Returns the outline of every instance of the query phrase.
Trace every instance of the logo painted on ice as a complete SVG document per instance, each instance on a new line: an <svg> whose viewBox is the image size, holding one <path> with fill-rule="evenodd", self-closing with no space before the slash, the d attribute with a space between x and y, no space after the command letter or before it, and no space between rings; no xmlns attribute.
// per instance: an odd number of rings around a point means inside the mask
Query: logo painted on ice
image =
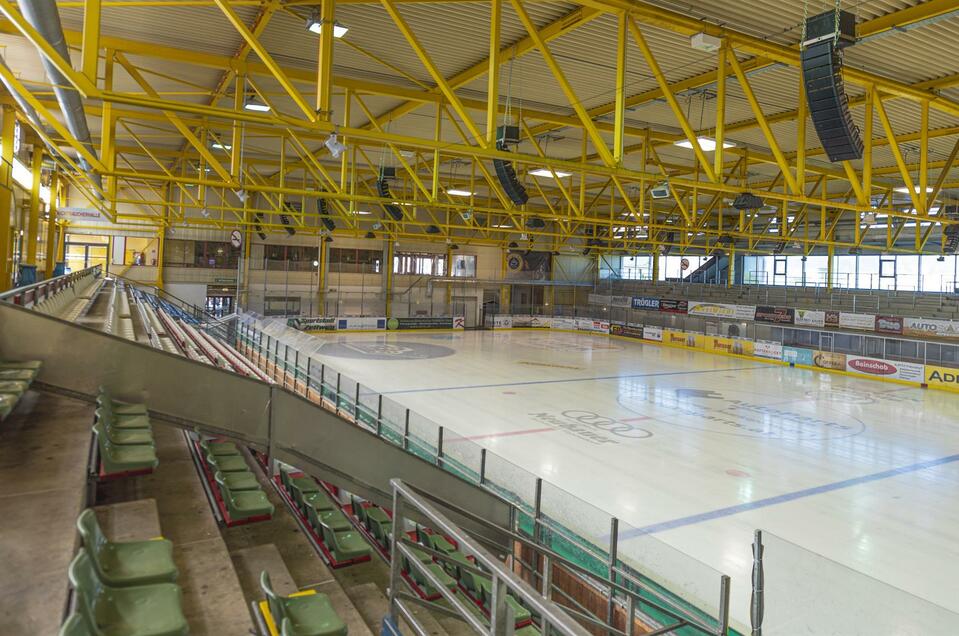
<svg viewBox="0 0 959 636"><path fill-rule="evenodd" d="M875 375L891 375L896 374L898 370L896 366L880 360L854 359L848 362L849 366L858 371Z"/></svg>
<svg viewBox="0 0 959 636"><path fill-rule="evenodd" d="M632 425L626 422L585 410L566 410L558 414L543 412L529 414L535 421L564 432L580 439L596 445L613 444L618 444L624 441L628 441L645 439L653 436L652 432Z"/></svg>

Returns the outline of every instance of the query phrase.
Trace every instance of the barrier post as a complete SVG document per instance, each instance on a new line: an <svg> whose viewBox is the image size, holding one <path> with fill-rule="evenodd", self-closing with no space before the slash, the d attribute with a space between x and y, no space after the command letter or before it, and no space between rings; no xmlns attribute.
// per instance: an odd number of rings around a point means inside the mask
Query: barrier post
<svg viewBox="0 0 959 636"><path fill-rule="evenodd" d="M481 449L480 466L480 472L479 481L480 485L484 485L486 478L486 469L487 451L486 447Z"/></svg>
<svg viewBox="0 0 959 636"><path fill-rule="evenodd" d="M355 423L359 424L359 403L360 387L360 383L357 381L355 384L354 411L354 417Z"/></svg>
<svg viewBox="0 0 959 636"><path fill-rule="evenodd" d="M382 432L382 418L383 396L381 393L378 397L377 411L376 422L376 433L379 438Z"/></svg>
<svg viewBox="0 0 959 636"><path fill-rule="evenodd" d="M762 531L757 529L754 534L754 541L752 545L753 553L752 586L752 591L750 603L750 614L751 636L762 636L762 626L764 614L764 582L763 559L764 547L762 541Z"/></svg>
<svg viewBox="0 0 959 636"><path fill-rule="evenodd" d="M442 456L443 458L444 428L443 426L438 427L437 451L437 455L436 462L437 466L442 467L443 463Z"/></svg>
<svg viewBox="0 0 959 636"><path fill-rule="evenodd" d="M610 580L615 584L617 580L618 540L619 526L619 522L618 518L612 517L610 521L610 535L608 552L609 556L608 567L608 575ZM610 590L607 607L607 624L612 625L613 623L615 606L615 593L612 587Z"/></svg>
<svg viewBox="0 0 959 636"><path fill-rule="evenodd" d="M410 409L407 408L405 414L404 432L403 439L403 449L408 451L409 447L410 418Z"/></svg>

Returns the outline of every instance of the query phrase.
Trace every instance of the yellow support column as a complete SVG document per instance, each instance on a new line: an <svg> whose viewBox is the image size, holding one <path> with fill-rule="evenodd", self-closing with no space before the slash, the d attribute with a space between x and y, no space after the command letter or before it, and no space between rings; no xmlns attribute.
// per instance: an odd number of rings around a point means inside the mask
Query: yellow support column
<svg viewBox="0 0 959 636"><path fill-rule="evenodd" d="M319 311L318 315L325 315L325 293L327 285L326 282L328 270L329 250L325 241L321 239L319 250L319 266L317 288L317 296Z"/></svg>
<svg viewBox="0 0 959 636"><path fill-rule="evenodd" d="M729 256L729 260L727 274L727 288L733 287L735 278L735 247L730 245Z"/></svg>
<svg viewBox="0 0 959 636"><path fill-rule="evenodd" d="M32 185L30 195L30 204L27 228L27 239L25 264L37 266L37 247L39 236L40 193L43 152L39 144L35 144L32 156Z"/></svg>
<svg viewBox="0 0 959 636"><path fill-rule="evenodd" d="M507 313L510 302L510 286L506 284L502 284L500 292L500 313ZM502 277L505 282L508 269L507 260L509 256L508 248L503 250L502 267Z"/></svg>
<svg viewBox="0 0 959 636"><path fill-rule="evenodd" d="M162 290L164 288L163 271L164 246L165 240L165 236L166 230L164 226L158 229L157 238L157 267L155 285L157 288Z"/></svg>
<svg viewBox="0 0 959 636"><path fill-rule="evenodd" d="M11 287L11 224L10 220L12 192L11 169L13 157L13 141L16 116L13 108L4 106L0 128L0 170L0 291L5 291Z"/></svg>
<svg viewBox="0 0 959 636"><path fill-rule="evenodd" d="M502 0L491 0L490 28L489 39L489 64L487 88L488 101L487 106L486 133L487 144L492 147L496 140L496 126L498 115L498 87L500 56L500 44Z"/></svg>
<svg viewBox="0 0 959 636"><path fill-rule="evenodd" d="M826 286L829 291L833 288L833 277L834 273L833 269L834 265L833 263L834 259L834 245L830 244L827 248L827 279Z"/></svg>
<svg viewBox="0 0 959 636"><path fill-rule="evenodd" d="M60 223L60 230L58 238L56 254L56 262L65 262L65 238L68 226L68 222L65 220Z"/></svg>
<svg viewBox="0 0 959 636"><path fill-rule="evenodd" d="M45 278L48 279L52 277L56 260L56 220L58 204L58 192L59 180L58 175L55 171L51 178L50 191L50 201L47 227L46 246Z"/></svg>
<svg viewBox="0 0 959 636"><path fill-rule="evenodd" d="M321 7L321 28L319 37L316 110L318 115L325 121L329 121L331 112L331 100L333 85L332 59L333 55L333 28L335 11L334 6L334 0L323 0Z"/></svg>
<svg viewBox="0 0 959 636"><path fill-rule="evenodd" d="M624 152L625 85L625 81L627 57L627 23L630 17L624 11L618 18L616 60L616 82L614 124L613 158L616 165L621 165Z"/></svg>
<svg viewBox="0 0 959 636"><path fill-rule="evenodd" d="M660 259L660 255L657 251L652 254L652 280L656 282L659 278Z"/></svg>

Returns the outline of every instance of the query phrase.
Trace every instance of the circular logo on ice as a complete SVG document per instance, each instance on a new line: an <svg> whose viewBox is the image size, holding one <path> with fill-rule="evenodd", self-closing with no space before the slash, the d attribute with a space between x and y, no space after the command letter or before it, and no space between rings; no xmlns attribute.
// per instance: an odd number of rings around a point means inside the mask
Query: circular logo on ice
<svg viewBox="0 0 959 636"><path fill-rule="evenodd" d="M629 391L621 390L619 403L626 408L649 415L651 405L655 410L654 420L684 428L725 435L786 440L810 440L840 438L857 435L865 429L864 423L847 413L823 413L823 409L815 400L805 399L767 404L760 402L766 397L742 391L716 391L707 389L687 388L674 389L644 385Z"/></svg>
<svg viewBox="0 0 959 636"><path fill-rule="evenodd" d="M344 341L325 344L320 350L320 354L344 358L383 360L411 360L440 358L452 355L456 352L449 347L428 343L378 340L376 341Z"/></svg>
<svg viewBox="0 0 959 636"><path fill-rule="evenodd" d="M654 434L650 431L634 426L630 422L617 419L590 411L573 409L560 412L548 412L530 413L529 416L537 422L564 432L583 441L596 445L617 444L650 438Z"/></svg>

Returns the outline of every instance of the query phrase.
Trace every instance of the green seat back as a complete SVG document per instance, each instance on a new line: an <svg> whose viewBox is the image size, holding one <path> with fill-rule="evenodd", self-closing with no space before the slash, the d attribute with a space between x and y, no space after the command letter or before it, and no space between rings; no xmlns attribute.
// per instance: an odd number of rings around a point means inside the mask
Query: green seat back
<svg viewBox="0 0 959 636"><path fill-rule="evenodd" d="M94 609L96 600L100 596L103 586L97 574L92 561L86 550L82 549L76 555L69 568L68 574L70 582L76 590L79 605L91 621L95 614Z"/></svg>
<svg viewBox="0 0 959 636"><path fill-rule="evenodd" d="M98 554L101 547L110 544L99 525L96 515L92 508L86 508L79 516L77 520L77 528L83 540L84 545L94 557Z"/></svg>
<svg viewBox="0 0 959 636"><path fill-rule="evenodd" d="M266 596L273 619L275 624L281 624L285 619L285 609L281 599L273 589L271 581L268 572L264 570L261 573L260 582L261 588Z"/></svg>
<svg viewBox="0 0 959 636"><path fill-rule="evenodd" d="M284 618L281 625L281 629L280 636L297 636L297 635L292 623L288 618Z"/></svg>
<svg viewBox="0 0 959 636"><path fill-rule="evenodd" d="M214 478L221 491L224 500L228 499L231 492L222 473L218 470L214 473Z"/></svg>
<svg viewBox="0 0 959 636"><path fill-rule="evenodd" d="M81 611L71 615L63 624L59 632L59 636L97 636L97 631L91 625L89 620L84 612Z"/></svg>

